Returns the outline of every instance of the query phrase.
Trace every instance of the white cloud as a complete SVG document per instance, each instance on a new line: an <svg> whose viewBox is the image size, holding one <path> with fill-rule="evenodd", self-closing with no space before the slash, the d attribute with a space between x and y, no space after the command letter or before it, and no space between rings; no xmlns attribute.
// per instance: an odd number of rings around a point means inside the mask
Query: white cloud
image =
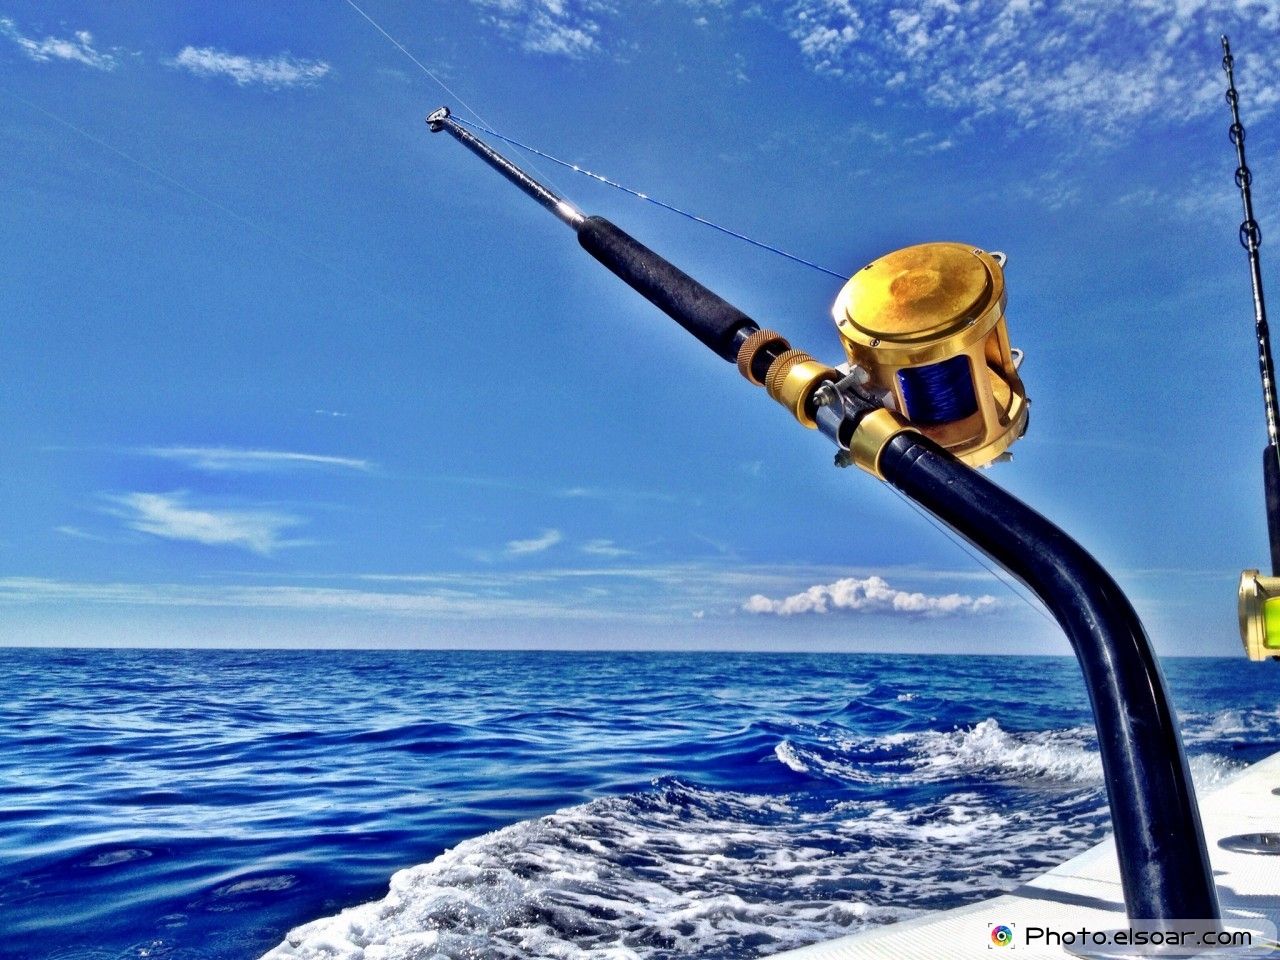
<svg viewBox="0 0 1280 960"><path fill-rule="evenodd" d="M563 536L559 530L553 529L547 529L537 538L510 541L506 544L505 553L509 556L521 556L542 552L558 544L563 540Z"/></svg>
<svg viewBox="0 0 1280 960"><path fill-rule="evenodd" d="M471 0L474 4L487 12L487 18L504 33L517 38L524 49L533 52L577 58L597 50L600 26L595 16L609 9L597 0Z"/></svg>
<svg viewBox="0 0 1280 960"><path fill-rule="evenodd" d="M281 540L281 532L304 522L297 517L268 510L236 510L200 508L189 505L184 494L133 493L111 498L117 507L112 512L123 518L128 528L166 539L198 543L203 545L236 547L267 556L281 547L297 545L296 541Z"/></svg>
<svg viewBox="0 0 1280 960"><path fill-rule="evenodd" d="M617 558L632 555L633 551L619 547L611 539L593 539L583 543L580 547L581 552L589 555L610 558Z"/></svg>
<svg viewBox="0 0 1280 960"><path fill-rule="evenodd" d="M276 470L302 468L368 471L372 466L369 461L362 459L287 451L214 447L194 447L173 446L139 448L134 452L147 456L176 461L192 469L214 472L256 472Z"/></svg>
<svg viewBox="0 0 1280 960"><path fill-rule="evenodd" d="M996 598L989 595L975 597L961 594L931 595L894 589L883 578L873 575L863 579L844 578L829 584L817 585L779 600L774 600L760 594L752 595L741 607L747 613L786 616L811 613L822 614L839 611L866 613L899 614L924 617L937 617L982 614L994 610L998 604Z"/></svg>
<svg viewBox="0 0 1280 960"><path fill-rule="evenodd" d="M325 61L296 58L287 52L264 58L254 58L209 47L186 46L169 64L203 77L227 77L240 86L257 84L270 88L280 88L313 85L330 72L330 65Z"/></svg>
<svg viewBox="0 0 1280 960"><path fill-rule="evenodd" d="M101 70L112 70L118 65L116 55L98 50L94 47L92 34L85 30L76 31L69 39L50 36L37 40L23 34L12 19L0 17L0 36L6 37L18 46L30 59L41 62L56 60L76 62Z"/></svg>
<svg viewBox="0 0 1280 960"><path fill-rule="evenodd" d="M955 111L968 120L990 115L1010 116L1025 128L1055 122L1068 133L1095 137L1113 135L1129 124L1160 118L1180 120L1225 110L1217 37L1223 31L1240 33L1238 60L1243 92L1254 115L1280 103L1280 68L1269 54L1280 41L1280 3L1269 0L1137 0L1123 5L1110 0L1081 0L1057 5L1037 0L925 0L910 5L892 0L853 3L849 0L795 0L782 13L784 25L814 69L821 73L873 78L896 96L913 95Z"/></svg>

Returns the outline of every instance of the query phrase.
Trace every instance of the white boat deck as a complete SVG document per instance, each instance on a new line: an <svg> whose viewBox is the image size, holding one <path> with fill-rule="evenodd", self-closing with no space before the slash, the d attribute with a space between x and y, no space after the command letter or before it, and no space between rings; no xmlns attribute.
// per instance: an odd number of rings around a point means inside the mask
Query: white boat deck
<svg viewBox="0 0 1280 960"><path fill-rule="evenodd" d="M1110 839L1008 894L976 904L865 931L855 935L775 955L774 960L891 960L920 957L942 960L1010 955L1015 960L1070 956L1065 947L1023 943L1024 931L1029 925L1064 931L1107 931L1127 926L1113 843ZM1200 799L1201 813L1226 927L1258 918L1280 925L1280 856L1234 852L1218 846L1223 837L1253 833L1280 833L1280 759L1279 753L1257 764ZM991 946L990 932L993 924L1019 925L1011 948Z"/></svg>

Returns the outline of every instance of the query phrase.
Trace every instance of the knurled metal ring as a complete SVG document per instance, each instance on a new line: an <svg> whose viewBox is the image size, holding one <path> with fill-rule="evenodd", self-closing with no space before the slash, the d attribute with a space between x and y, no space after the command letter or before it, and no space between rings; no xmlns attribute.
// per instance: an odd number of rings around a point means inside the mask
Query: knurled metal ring
<svg viewBox="0 0 1280 960"><path fill-rule="evenodd" d="M780 334L771 330L761 329L750 335L743 343L739 349L736 360L738 369L742 376L754 385L763 386L763 382L755 378L751 371L755 359L759 352L767 346L780 345L785 350L790 349L790 343Z"/></svg>
<svg viewBox="0 0 1280 960"><path fill-rule="evenodd" d="M770 366L766 378L765 386L770 395L777 398L778 387L786 377L791 368L797 364L814 359L806 351L798 349L789 349L777 357Z"/></svg>

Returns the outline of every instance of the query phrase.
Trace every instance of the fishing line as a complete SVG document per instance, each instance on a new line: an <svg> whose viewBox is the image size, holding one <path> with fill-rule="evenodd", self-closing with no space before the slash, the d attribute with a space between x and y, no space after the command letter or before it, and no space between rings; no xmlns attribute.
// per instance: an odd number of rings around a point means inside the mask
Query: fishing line
<svg viewBox="0 0 1280 960"><path fill-rule="evenodd" d="M482 117L464 100L419 60L405 47L381 26L365 11L352 0L343 0L355 11L416 65L432 80L480 122L485 123Z"/></svg>
<svg viewBox="0 0 1280 960"><path fill-rule="evenodd" d="M197 200L263 237L290 250L296 255L318 266L344 281L354 285L390 304L416 311L416 307L388 295L385 291L370 286L358 277L306 251L286 236L276 233L183 182L141 160L70 121L4 88L0 88L0 92L14 100L156 178L171 187Z"/></svg>
<svg viewBox="0 0 1280 960"><path fill-rule="evenodd" d="M827 268L774 246L757 240L626 186L616 181L499 133L456 93L358 5L352 0L343 0L426 75L475 118L475 124L454 115L455 121L483 132L531 154L588 177L637 198L759 248L841 280L848 280L848 275Z"/></svg>
<svg viewBox="0 0 1280 960"><path fill-rule="evenodd" d="M365 11L352 0L343 0L347 4L422 71L429 78L454 99L482 125L488 126L488 122L434 72L427 67ZM554 181L535 165L531 164L551 186L558 188Z"/></svg>
<svg viewBox="0 0 1280 960"><path fill-rule="evenodd" d="M841 280L848 280L848 275L827 268L777 247L755 239L624 185L607 177L557 157L497 132L483 123L474 123L455 116L455 121L483 132L531 154L535 155L635 197L757 247Z"/></svg>
<svg viewBox="0 0 1280 960"><path fill-rule="evenodd" d="M897 497L982 567L1016 597L1051 624L1057 626L1056 622L1040 604L1034 602L1011 582L1004 577L978 553L971 549L967 543L944 524L940 522L890 484L885 484Z"/></svg>

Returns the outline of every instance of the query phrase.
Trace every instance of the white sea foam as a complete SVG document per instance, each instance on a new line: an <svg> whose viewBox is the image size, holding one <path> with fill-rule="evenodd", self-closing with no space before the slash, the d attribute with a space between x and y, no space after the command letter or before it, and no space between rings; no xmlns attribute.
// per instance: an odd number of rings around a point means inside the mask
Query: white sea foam
<svg viewBox="0 0 1280 960"><path fill-rule="evenodd" d="M1029 734L1015 734L1005 731L994 718L987 718L969 729L942 733L929 732L920 736L916 770L924 776L953 775L958 772L991 773L1004 778L1019 780L1044 779L1062 781L1091 782L1101 779L1101 764L1097 753L1088 746L1087 734L1081 730L1052 731Z"/></svg>
<svg viewBox="0 0 1280 960"><path fill-rule="evenodd" d="M1183 737L1189 744L1216 743L1233 739L1257 742L1263 739L1273 739L1280 735L1280 706L1272 710L1242 709L1228 709L1212 713L1192 712L1183 716Z"/></svg>
<svg viewBox="0 0 1280 960"><path fill-rule="evenodd" d="M668 960L688 956L762 956L938 907L995 895L1086 849L1107 826L1101 769L1091 729L1077 728L1026 733L1007 731L993 717L967 728L861 737L828 725L801 728L775 746L774 757L791 770L850 784L925 785L931 801L815 800L811 794L784 796L705 790L667 779L641 794L600 799L466 841L430 862L395 874L387 897L296 928L263 960L533 960ZM1202 754L1191 761L1199 786L1217 784L1243 765L1220 756ZM992 785L1036 789L1037 803L1012 806L991 793Z"/></svg>
<svg viewBox="0 0 1280 960"><path fill-rule="evenodd" d="M665 780L646 793L597 800L464 842L431 862L394 875L388 897L297 928L268 956L269 960L455 960L480 957L573 960L668 960L689 956L762 956L934 908L997 894L1086 848L1099 835L1100 805L1055 796L1028 810L998 809L977 789L959 790L932 802L899 807L880 800L826 803L813 810L803 796L784 798L704 790Z"/></svg>
<svg viewBox="0 0 1280 960"><path fill-rule="evenodd" d="M763 812L758 797L698 790L668 783L647 794L598 800L467 841L430 862L395 874L388 897L294 929L267 957L339 960L418 960L473 957L608 960L688 956L715 950L722 956L774 952L867 924L911 915L910 907L887 908L832 894L891 866L883 857L868 859L840 836L829 816L803 814L776 800Z"/></svg>
<svg viewBox="0 0 1280 960"><path fill-rule="evenodd" d="M816 730L811 742L803 745L785 739L775 747L775 757L791 769L853 783L888 782L918 784L971 776L988 779L1025 782L1039 780L1091 783L1101 779L1100 761L1089 743L1089 732L1079 729L1022 734L1005 731L993 717L971 727L949 731L898 733L862 738Z"/></svg>
<svg viewBox="0 0 1280 960"><path fill-rule="evenodd" d="M993 781L1027 784L1040 782L1089 786L1102 783L1102 765L1091 730L1082 727L1024 733L1007 731L992 717L971 726L950 731L923 731L862 738L816 730L807 745L784 739L775 746L775 758L792 770L852 784L886 783L919 784L971 777ZM1196 783L1202 787L1217 785L1244 765L1214 754L1194 756L1189 764Z"/></svg>

